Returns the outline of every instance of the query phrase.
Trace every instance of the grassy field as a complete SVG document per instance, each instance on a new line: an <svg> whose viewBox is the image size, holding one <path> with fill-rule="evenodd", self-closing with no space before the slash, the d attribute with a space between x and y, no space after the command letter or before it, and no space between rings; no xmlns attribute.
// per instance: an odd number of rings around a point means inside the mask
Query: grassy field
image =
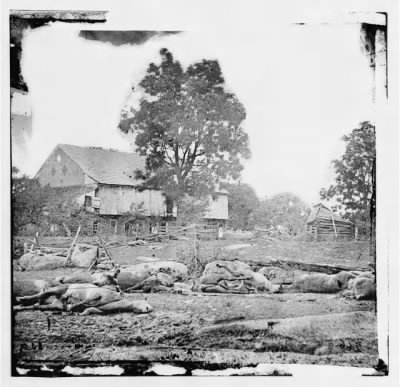
<svg viewBox="0 0 400 387"><path fill-rule="evenodd" d="M14 335L14 352L17 363L21 366L35 362L46 362L53 365L57 362L92 362L157 361L163 360L203 362L204 367L220 364L242 366L264 362L350 365L364 367L375 366L378 360L375 311L375 302L350 300L335 294L290 293L257 295L223 295L215 296L204 294L182 295L165 293L124 295L136 299L145 299L154 307L154 311L147 315L120 314L104 316L80 316L75 314L28 311L15 314ZM258 241L247 248L232 253L230 257L249 261L260 262L270 259L295 260L300 262L342 264L353 266L366 267L370 263L368 242L337 242ZM117 264L126 265L141 262L141 257L187 260L194 246L192 241L171 241L167 243L153 243L149 246L131 247L125 245L109 249L114 260ZM204 262L223 256L223 247L235 243L249 243L245 241L220 240L216 241L201 241L198 247L200 256ZM38 272L14 272L14 278L50 278L75 270L69 268ZM285 330L271 330L268 323L265 328L237 327L228 331L218 328L228 324L249 321L266 321ZM69 240L65 238L45 238L42 243L48 246L68 246ZM203 333L210 327L216 327L217 334ZM303 322L312 321L308 325Z"/></svg>

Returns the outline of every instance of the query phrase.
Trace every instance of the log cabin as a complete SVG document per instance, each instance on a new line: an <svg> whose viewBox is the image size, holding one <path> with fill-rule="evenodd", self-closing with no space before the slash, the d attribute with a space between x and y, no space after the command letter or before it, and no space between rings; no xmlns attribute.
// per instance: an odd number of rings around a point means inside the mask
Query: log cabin
<svg viewBox="0 0 400 387"><path fill-rule="evenodd" d="M313 207L306 223L306 231L312 234L316 240L352 240L355 236L355 227L352 222L338 215L325 205L320 203Z"/></svg>

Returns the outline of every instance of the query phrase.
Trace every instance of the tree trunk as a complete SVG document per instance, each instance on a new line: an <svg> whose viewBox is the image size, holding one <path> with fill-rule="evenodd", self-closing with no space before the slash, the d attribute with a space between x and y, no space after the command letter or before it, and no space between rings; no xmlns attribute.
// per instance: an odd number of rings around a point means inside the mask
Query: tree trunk
<svg viewBox="0 0 400 387"><path fill-rule="evenodd" d="M182 226L183 222L181 207L181 200L183 199L184 195L184 180L181 175L181 173L177 174L178 186L178 195L176 199L176 212L177 210L176 218L177 224L178 226Z"/></svg>

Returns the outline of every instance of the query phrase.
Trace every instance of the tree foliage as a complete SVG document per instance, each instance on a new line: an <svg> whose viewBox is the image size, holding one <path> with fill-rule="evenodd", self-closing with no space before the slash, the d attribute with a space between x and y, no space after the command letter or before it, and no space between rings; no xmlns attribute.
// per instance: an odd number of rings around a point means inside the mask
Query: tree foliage
<svg viewBox="0 0 400 387"><path fill-rule="evenodd" d="M239 229L246 230L254 228L254 213L259 204L259 200L253 188L248 184L225 184L221 186L229 192L229 202L228 206L229 214L229 226L235 230Z"/></svg>
<svg viewBox="0 0 400 387"><path fill-rule="evenodd" d="M21 174L17 167L12 167L11 203L12 209L12 229L15 236L25 225L39 225L44 218L43 212L46 202L46 193L40 185L38 180L29 178L25 175Z"/></svg>
<svg viewBox="0 0 400 387"><path fill-rule="evenodd" d="M121 112L120 130L125 133L133 133L135 137L136 151L146 159L145 171L136 171L136 177L143 180L142 188L153 188L162 189L170 199L176 200L187 194L193 197L199 197L212 193L219 179L238 178L242 169L241 159L249 157L248 138L241 125L246 116L244 107L233 93L227 92L220 66L216 60L203 60L190 66L185 70L167 49L161 49L161 64L150 63L145 76L133 92L142 95L138 109L128 106Z"/></svg>
<svg viewBox="0 0 400 387"><path fill-rule="evenodd" d="M266 198L260 201L260 203L254 214L254 220L257 225L264 227L275 227L282 226L292 233L296 234L304 230L306 220L310 210L307 204L302 201L299 197L291 193L286 192L284 193L280 193L275 195L270 198Z"/></svg>
<svg viewBox="0 0 400 387"><path fill-rule="evenodd" d="M101 221L97 214L86 212L84 208L77 203L76 198L89 192L92 188L86 186L76 187L59 187L41 186L38 180L21 174L17 167L12 167L12 174L11 198L12 212L12 226L14 235L18 235L32 227L37 231L45 229L47 225L52 224L60 226L73 226L84 225L86 229L82 233L89 232L94 221Z"/></svg>
<svg viewBox="0 0 400 387"><path fill-rule="evenodd" d="M362 122L359 127L353 130L349 135L343 136L343 140L346 144L345 152L341 158L332 161L336 173L335 184L331 185L328 189L322 189L320 193L321 199L325 200L331 203L332 208L341 212L347 218L354 222L359 226L365 226L367 229L370 223L371 201L375 187L373 179L376 155L375 138L375 128L370 122Z"/></svg>
<svg viewBox="0 0 400 387"><path fill-rule="evenodd" d="M201 219L206 215L209 205L209 198L208 196L201 198L194 198L186 194L179 199L180 217L183 224L186 225L193 223L200 223Z"/></svg>

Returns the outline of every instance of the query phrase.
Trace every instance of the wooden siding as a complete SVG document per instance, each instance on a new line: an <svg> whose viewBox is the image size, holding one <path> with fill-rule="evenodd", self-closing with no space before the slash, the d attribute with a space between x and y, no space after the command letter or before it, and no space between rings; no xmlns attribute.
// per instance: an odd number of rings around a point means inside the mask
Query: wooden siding
<svg viewBox="0 0 400 387"><path fill-rule="evenodd" d="M165 198L160 191L150 190L146 190L142 192L139 192L132 187L126 186L118 186L100 185L97 195L100 199L100 214L107 215L119 215L131 211L131 205L138 206L143 202L144 215L149 216L164 216L166 211Z"/></svg>
<svg viewBox="0 0 400 387"><path fill-rule="evenodd" d="M37 173L36 176L42 186L50 185L50 187L64 187L84 185L86 182L85 174L78 164L73 161L67 154L57 147L50 155Z"/></svg>
<svg viewBox="0 0 400 387"><path fill-rule="evenodd" d="M329 240L333 239L340 240L350 240L354 238L355 234L355 228L353 224L334 213L327 208L323 206L315 206L315 212L313 216L313 220L307 223L307 231L313 234L317 239L322 240Z"/></svg>

